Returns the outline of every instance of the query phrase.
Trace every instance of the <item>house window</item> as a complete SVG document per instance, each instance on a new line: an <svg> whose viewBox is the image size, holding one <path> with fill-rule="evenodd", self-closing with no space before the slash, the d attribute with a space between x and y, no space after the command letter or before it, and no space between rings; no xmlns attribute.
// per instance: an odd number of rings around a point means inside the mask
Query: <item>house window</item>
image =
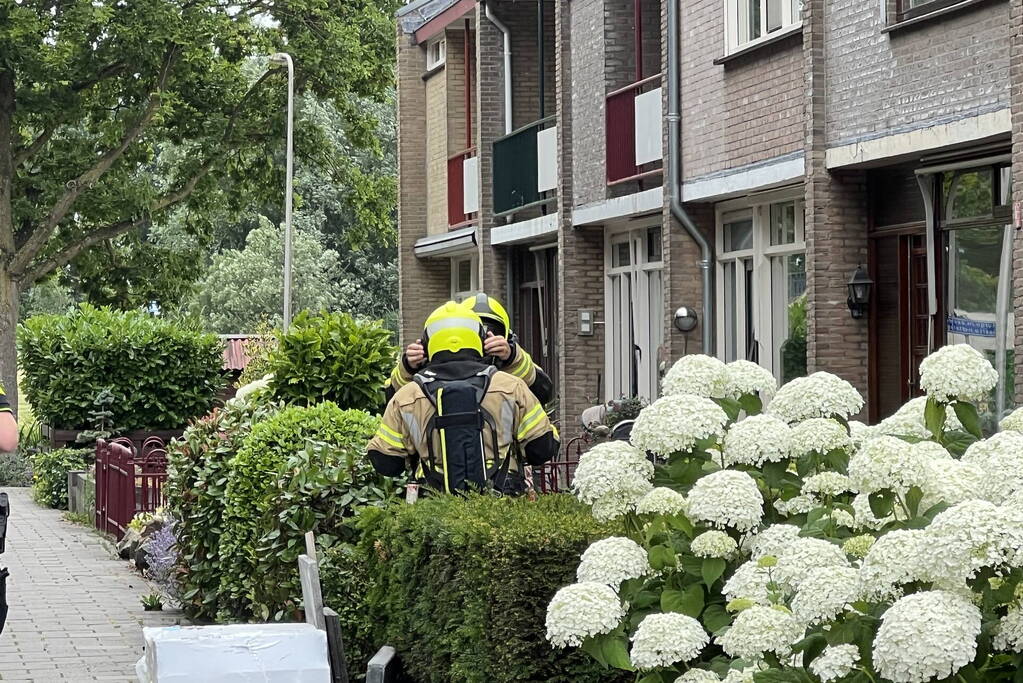
<svg viewBox="0 0 1023 683"><path fill-rule="evenodd" d="M657 399L660 377L659 358L664 341L664 293L661 227L652 227L609 234L607 238L605 300L606 322L606 398L641 397L651 400Z"/></svg>
<svg viewBox="0 0 1023 683"><path fill-rule="evenodd" d="M453 301L460 302L476 294L478 290L478 272L476 255L451 258L451 297Z"/></svg>
<svg viewBox="0 0 1023 683"><path fill-rule="evenodd" d="M802 0L725 0L725 10L727 21L728 45L729 51L734 51L767 38L773 33L798 26L801 20Z"/></svg>
<svg viewBox="0 0 1023 683"><path fill-rule="evenodd" d="M806 374L806 334L805 319L806 264L802 200L782 195L778 199L754 203L733 202L719 207L717 232L718 304L718 354L724 362L742 359L756 362L768 369L782 382Z"/></svg>
<svg viewBox="0 0 1023 683"><path fill-rule="evenodd" d="M898 0L898 21L902 21L925 15L963 2L963 0Z"/></svg>
<svg viewBox="0 0 1023 683"><path fill-rule="evenodd" d="M427 70L429 71L441 66L445 63L446 57L446 40L443 38L439 38L432 41L427 44Z"/></svg>

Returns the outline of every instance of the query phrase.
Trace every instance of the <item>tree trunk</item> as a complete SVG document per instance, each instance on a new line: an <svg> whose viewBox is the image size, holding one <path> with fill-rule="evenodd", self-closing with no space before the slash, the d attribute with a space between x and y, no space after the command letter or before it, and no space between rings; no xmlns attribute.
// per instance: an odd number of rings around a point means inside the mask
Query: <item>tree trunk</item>
<svg viewBox="0 0 1023 683"><path fill-rule="evenodd" d="M0 273L0 376L5 392L13 410L17 415L18 401L16 334L19 312L19 296L17 283L11 278L10 274L4 268Z"/></svg>

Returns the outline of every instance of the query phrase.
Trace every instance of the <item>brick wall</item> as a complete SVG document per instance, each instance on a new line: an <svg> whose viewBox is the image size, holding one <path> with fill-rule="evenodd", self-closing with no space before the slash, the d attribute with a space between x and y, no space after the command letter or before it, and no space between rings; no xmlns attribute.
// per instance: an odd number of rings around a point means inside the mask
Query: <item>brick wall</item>
<svg viewBox="0 0 1023 683"><path fill-rule="evenodd" d="M1011 28L1009 51L1011 63L1012 152L1013 198L1014 203L1023 203L1023 0L1010 0ZM1017 229L1013 256L1015 328L1015 368L1016 401L1017 405L1023 403L1023 313L1023 242Z"/></svg>
<svg viewBox="0 0 1023 683"><path fill-rule="evenodd" d="M577 206L602 200L606 197L605 142L605 117L604 98L605 92L604 47L605 37L604 0L574 0L569 6L571 31L572 78L565 95L572 101L572 126L580 133L575 136L573 153L578 161L573 168L573 194L568 204Z"/></svg>
<svg viewBox="0 0 1023 683"><path fill-rule="evenodd" d="M682 28L680 37L682 90L681 97L683 177L689 179L798 151L803 148L803 61L798 36L756 50L747 56L723 65L714 65L714 60L723 56L725 43L723 4L721 0L681 0Z"/></svg>
<svg viewBox="0 0 1023 683"><path fill-rule="evenodd" d="M429 76L425 83L426 157L425 164L427 207L427 234L442 234L448 230L447 201L447 179L448 131L447 71L443 69ZM422 110L419 115L423 116Z"/></svg>
<svg viewBox="0 0 1023 683"><path fill-rule="evenodd" d="M665 207L662 240L664 245L665 289L664 297L665 327L664 337L665 345L663 355L668 367L685 353L702 353L702 337L705 324L702 313L703 290L702 285L701 251L699 247L680 224L670 215L670 210ZM709 239L713 240L713 230L715 223L714 205L710 204L689 204L684 206L688 215ZM686 337L674 327L674 313L682 305L696 311L699 317L698 326ZM717 321L710 321L711 326Z"/></svg>
<svg viewBox="0 0 1023 683"><path fill-rule="evenodd" d="M447 54L445 68L447 120L447 154L450 156L466 149L465 102L465 71L464 40L465 34L463 22L457 22L446 31L447 47Z"/></svg>
<svg viewBox="0 0 1023 683"><path fill-rule="evenodd" d="M990 2L905 30L883 33L885 23L880 3L861 0L834 0L825 7L825 36L828 86L827 143L832 146L888 133L931 125L938 120L951 120L1009 106L1009 2Z"/></svg>
<svg viewBox="0 0 1023 683"><path fill-rule="evenodd" d="M426 316L438 303L449 296L449 267L447 261L429 261L417 259L413 252L415 241L427 235L427 214L426 159L427 119L423 115L426 105L426 86L422 79L424 57L421 48L412 44L411 37L398 31L397 75L398 167L399 172L398 205L399 236L398 245L399 289L399 330L403 344L419 336Z"/></svg>

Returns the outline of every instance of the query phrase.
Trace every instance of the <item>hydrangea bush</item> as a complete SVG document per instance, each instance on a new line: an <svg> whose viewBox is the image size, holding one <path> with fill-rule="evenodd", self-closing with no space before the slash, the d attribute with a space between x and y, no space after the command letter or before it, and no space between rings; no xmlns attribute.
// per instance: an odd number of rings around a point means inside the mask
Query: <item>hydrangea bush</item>
<svg viewBox="0 0 1023 683"><path fill-rule="evenodd" d="M606 666L636 672L637 683L816 683L893 683L1020 681L1023 659L1023 411L1004 418L1000 433L985 437L975 401L988 396L997 378L987 359L966 345L941 348L921 364L921 384L928 392L874 427L852 421L864 404L854 386L822 371L780 387L745 363L727 364L702 356L685 357L666 374L663 396L641 412L629 443L602 444L582 456L573 490L599 520L621 519L625 534L595 542L581 557L576 583L561 589L549 605L545 629L553 648L579 647Z"/></svg>

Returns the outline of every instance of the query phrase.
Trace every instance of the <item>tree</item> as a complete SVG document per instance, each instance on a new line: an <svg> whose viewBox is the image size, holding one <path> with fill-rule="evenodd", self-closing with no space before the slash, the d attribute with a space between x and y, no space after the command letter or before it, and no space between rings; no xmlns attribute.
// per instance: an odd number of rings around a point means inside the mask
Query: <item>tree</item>
<svg viewBox="0 0 1023 683"><path fill-rule="evenodd" d="M382 98L392 83L394 0L242 0L238 4L221 0L21 0L0 4L0 369L10 394L15 391L16 364L14 339L20 292L73 260L87 248L141 227L161 224L173 210L184 210L194 230L209 229L209 206L236 213L271 194L279 197L284 167L278 162L284 129L286 83L279 68L267 70L265 56L285 48L296 58L296 87L335 107L344 122L345 137L355 145L373 147L373 120L358 104L360 97ZM328 134L314 124L296 128L296 153L332 170L338 183L355 184L361 179L351 163L340 157ZM371 187L365 200L372 205L377 199Z"/></svg>

